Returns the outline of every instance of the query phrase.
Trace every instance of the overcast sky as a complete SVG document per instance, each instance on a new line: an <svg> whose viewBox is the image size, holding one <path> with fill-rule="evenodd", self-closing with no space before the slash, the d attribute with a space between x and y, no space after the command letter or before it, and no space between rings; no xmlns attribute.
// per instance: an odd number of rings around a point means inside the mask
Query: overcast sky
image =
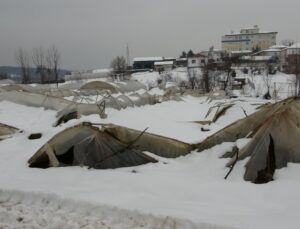
<svg viewBox="0 0 300 229"><path fill-rule="evenodd" d="M242 27L249 27L257 24L263 30L273 30L279 32L277 42L287 38L300 41L300 29L299 25L300 13L300 0L294 0L149 0L0 0L0 65L15 65L14 58L14 52L19 47L30 50L34 47L40 46L47 47L53 44L57 46L61 53L62 59L62 67L73 70L103 68L109 66L111 59L118 55L126 55L126 43L129 43L130 57L153 56L178 56L182 50L188 50L199 51L213 45L219 49L221 45L221 36L233 30L237 31Z"/></svg>

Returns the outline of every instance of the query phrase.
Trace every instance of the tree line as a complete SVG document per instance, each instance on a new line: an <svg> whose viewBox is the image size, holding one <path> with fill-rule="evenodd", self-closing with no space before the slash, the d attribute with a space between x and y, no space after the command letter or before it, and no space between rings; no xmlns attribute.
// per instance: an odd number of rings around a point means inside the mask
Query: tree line
<svg viewBox="0 0 300 229"><path fill-rule="evenodd" d="M21 70L21 79L24 84L32 82L32 77L30 74L30 63L34 63L33 64L36 70L35 69L35 74L39 76L41 83L56 82L58 85L59 77L59 68L61 60L61 56L59 51L55 45L53 45L47 49L45 49L42 47L37 47L33 48L31 52L29 52L23 48L19 48L15 53L15 60L17 64Z"/></svg>

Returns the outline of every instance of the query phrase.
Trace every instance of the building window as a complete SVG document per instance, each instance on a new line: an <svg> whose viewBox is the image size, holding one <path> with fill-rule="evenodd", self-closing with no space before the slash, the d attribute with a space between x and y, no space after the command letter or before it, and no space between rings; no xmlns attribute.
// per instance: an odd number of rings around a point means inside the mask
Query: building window
<svg viewBox="0 0 300 229"><path fill-rule="evenodd" d="M193 59L191 62L193 64L197 63L195 62L197 61Z"/></svg>

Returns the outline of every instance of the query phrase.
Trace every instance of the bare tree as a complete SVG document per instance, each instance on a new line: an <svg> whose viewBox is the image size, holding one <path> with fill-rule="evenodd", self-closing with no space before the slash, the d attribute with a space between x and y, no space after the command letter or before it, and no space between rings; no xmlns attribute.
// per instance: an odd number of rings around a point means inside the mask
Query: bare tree
<svg viewBox="0 0 300 229"><path fill-rule="evenodd" d="M21 69L21 75L22 83L29 83L30 81L30 71L29 56L27 51L21 48L19 48L15 53L15 60L17 64Z"/></svg>
<svg viewBox="0 0 300 229"><path fill-rule="evenodd" d="M234 57L230 56L230 54L226 52L227 53L222 53L221 57L222 61L222 63L221 70L225 72L226 74L226 78L224 82L224 88L223 88L226 92L227 87L231 80L231 78L235 76L235 72L232 68L233 64L238 62L238 57Z"/></svg>
<svg viewBox="0 0 300 229"><path fill-rule="evenodd" d="M213 63L207 62L203 63L203 64L201 69L203 74L202 81L202 86L206 93L210 92L212 89L215 83L217 77L215 64Z"/></svg>
<svg viewBox="0 0 300 229"><path fill-rule="evenodd" d="M47 72L51 79L53 76L56 83L58 88L59 67L60 63L60 53L56 47L57 46L52 45L47 51L46 58Z"/></svg>
<svg viewBox="0 0 300 229"><path fill-rule="evenodd" d="M188 80L189 87L193 90L197 89L199 88L200 74L200 73L197 68L188 68L187 72Z"/></svg>
<svg viewBox="0 0 300 229"><path fill-rule="evenodd" d="M43 48L41 47L37 47L39 48L34 48L32 51L32 60L34 64L36 67L36 73L38 73L39 74L41 78L41 82L44 83L45 83L46 77L46 65L45 67L46 61L45 52Z"/></svg>
<svg viewBox="0 0 300 229"><path fill-rule="evenodd" d="M52 71L53 65L51 55L49 54L49 50L47 50L45 59L46 63L46 71L49 82L50 81L52 74L53 76Z"/></svg>
<svg viewBox="0 0 300 229"><path fill-rule="evenodd" d="M120 75L123 76L125 74L127 65L126 64L126 59L122 56L117 56L116 58L112 60L110 65L113 70L112 75L114 81L116 75Z"/></svg>
<svg viewBox="0 0 300 229"><path fill-rule="evenodd" d="M267 89L267 91L264 95L264 99L271 99L270 89L272 81L272 78L270 74L270 67L268 64L266 65L267 67L264 74L263 75L263 80L265 85Z"/></svg>

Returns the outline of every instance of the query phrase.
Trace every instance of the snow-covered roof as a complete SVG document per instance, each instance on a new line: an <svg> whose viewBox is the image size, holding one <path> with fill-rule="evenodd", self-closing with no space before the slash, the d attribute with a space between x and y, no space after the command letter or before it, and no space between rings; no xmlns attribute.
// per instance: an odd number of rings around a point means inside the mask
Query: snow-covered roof
<svg viewBox="0 0 300 229"><path fill-rule="evenodd" d="M176 58L170 57L163 57L164 60L176 60Z"/></svg>
<svg viewBox="0 0 300 229"><path fill-rule="evenodd" d="M271 52L280 52L283 50L277 49L267 49L260 51L253 54L253 56L255 56L262 53Z"/></svg>
<svg viewBox="0 0 300 229"><path fill-rule="evenodd" d="M247 60L262 61L269 60L273 57L269 56L243 56L242 59Z"/></svg>
<svg viewBox="0 0 300 229"><path fill-rule="evenodd" d="M161 57L135 57L137 58L133 58L134 63L135 62L140 61L161 61L165 58Z"/></svg>
<svg viewBox="0 0 300 229"><path fill-rule="evenodd" d="M279 49L272 48L274 49L269 48L271 49L262 50L261 52L281 52L281 50Z"/></svg>
<svg viewBox="0 0 300 229"><path fill-rule="evenodd" d="M297 44L294 44L288 48L296 49L300 49L300 43L295 43Z"/></svg>
<svg viewBox="0 0 300 229"><path fill-rule="evenodd" d="M269 60L273 57L269 56L254 56L253 59L258 61L262 60L261 61L265 60Z"/></svg>
<svg viewBox="0 0 300 229"><path fill-rule="evenodd" d="M241 54L252 53L252 51L248 50L238 50L236 51L231 51L232 54Z"/></svg>
<svg viewBox="0 0 300 229"><path fill-rule="evenodd" d="M288 47L284 45L274 45L268 48L271 49L284 49Z"/></svg>
<svg viewBox="0 0 300 229"><path fill-rule="evenodd" d="M107 69L96 69L92 70L92 73L108 73L112 71L112 69L111 69L105 68Z"/></svg>
<svg viewBox="0 0 300 229"><path fill-rule="evenodd" d="M257 32L249 33L233 32L229 34L225 34L225 36L231 36L242 35L246 35L261 34L276 34L279 32L271 31L261 31Z"/></svg>
<svg viewBox="0 0 300 229"><path fill-rule="evenodd" d="M154 64L155 66L160 65L173 65L173 61L163 61L161 62L155 62Z"/></svg>

